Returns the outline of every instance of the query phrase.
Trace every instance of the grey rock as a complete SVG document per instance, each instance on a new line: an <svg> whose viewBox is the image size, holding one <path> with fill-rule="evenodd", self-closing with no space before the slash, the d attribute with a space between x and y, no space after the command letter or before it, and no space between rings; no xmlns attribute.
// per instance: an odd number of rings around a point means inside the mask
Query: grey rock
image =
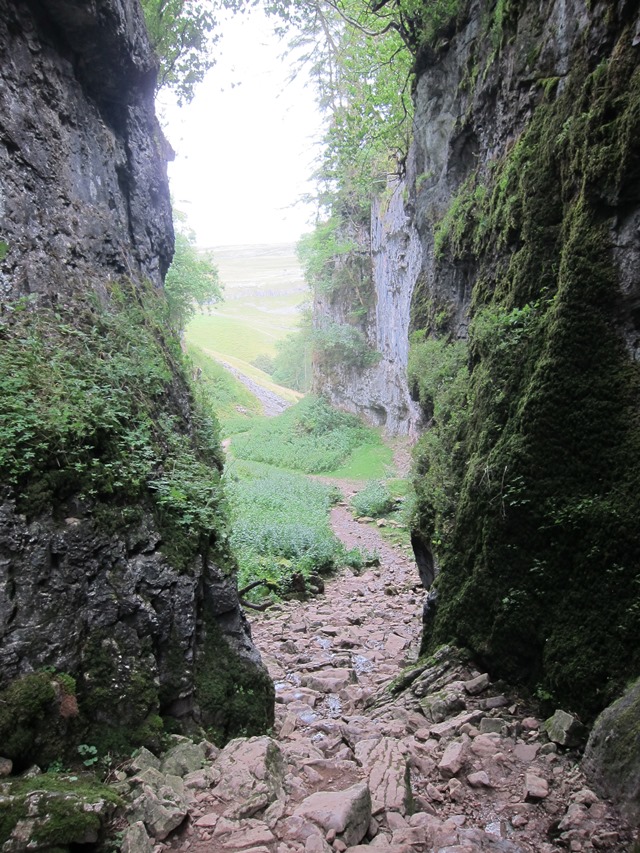
<svg viewBox="0 0 640 853"><path fill-rule="evenodd" d="M465 690L471 695L476 695L484 691L490 685L490 679L488 673L482 673L476 677L465 682L464 685Z"/></svg>
<svg viewBox="0 0 640 853"><path fill-rule="evenodd" d="M141 747L127 765L129 770L135 774L153 767L156 771L160 769L161 763L160 759L155 756L152 752L145 747Z"/></svg>
<svg viewBox="0 0 640 853"><path fill-rule="evenodd" d="M370 228L354 225L349 237L358 246L371 253L375 311L370 311L365 323L365 338L382 356L376 364L362 369L339 364L334 366L330 376L318 373L315 378L317 385L316 390L341 409L359 414L375 426L382 426L391 434L415 434L421 419L420 409L410 396L406 376L411 298L421 268L422 250L417 230L406 214L404 202L405 182L394 177L389 179L388 194L384 202L377 198L373 199ZM314 315L322 322L348 323L351 306L330 296L318 293L314 307Z"/></svg>
<svg viewBox="0 0 640 853"><path fill-rule="evenodd" d="M484 717L480 720L479 729L481 734L496 733L502 735L506 735L508 730L506 723L502 719L494 717Z"/></svg>
<svg viewBox="0 0 640 853"><path fill-rule="evenodd" d="M149 42L140 3L129 0L98 0L84 5L73 0L19 3L0 0L0 137L0 210L2 239L10 248L0 263L0 300L3 304L28 296L36 307L84 305L88 314L94 303L109 307L110 283L127 279L137 286L160 288L173 252L173 232L166 162L171 153L155 116L154 95L157 60ZM258 681L265 673L238 603L235 582L199 553L188 566L177 568L160 552L161 536L152 514L150 497L136 501L140 520L119 526L117 534L100 529L95 520L104 508L72 493L64 505L36 510L27 517L17 510L14 491L3 486L0 501L0 689L24 673L50 667L78 676L80 705L100 677L105 677L113 691L110 699L93 710L94 721L135 730L157 712L161 690L166 712L177 717L198 716L194 664L204 635L198 621L206 611L216 620L230 649L254 670ZM177 372L167 388L167 410L191 430L190 396ZM108 663L110 671L101 675L95 658Z"/></svg>
<svg viewBox="0 0 640 853"><path fill-rule="evenodd" d="M265 736L247 739L239 738L231 741L222 751L214 763L214 768L220 779L215 789L215 798L226 807L224 814L227 818L235 820L252 817L265 810L278 799L284 799L284 764L282 752L276 741Z"/></svg>
<svg viewBox="0 0 640 853"><path fill-rule="evenodd" d="M204 749L202 745L193 743L189 741L185 741L171 748L163 758L161 766L161 772L166 775L171 774L181 777L199 770L203 767L206 758Z"/></svg>
<svg viewBox="0 0 640 853"><path fill-rule="evenodd" d="M584 726L577 718L566 712L559 709L548 719L544 722L542 727L546 732L551 741L561 746L568 747L576 746L583 742L585 737L586 732Z"/></svg>
<svg viewBox="0 0 640 853"><path fill-rule="evenodd" d="M137 821L126 829L123 835L121 847L121 853L153 853L154 846L146 831L143 821Z"/></svg>
<svg viewBox="0 0 640 853"><path fill-rule="evenodd" d="M585 751L582 767L596 792L602 796L613 799L627 820L634 825L640 822L640 682L639 678L619 699L601 713L593 727Z"/></svg>
<svg viewBox="0 0 640 853"><path fill-rule="evenodd" d="M184 821L188 813L188 808L185 802L166 789L162 789L162 793L157 793L148 786L143 786L143 791L133 803L131 809L133 820L143 822L150 836L158 840L163 840Z"/></svg>

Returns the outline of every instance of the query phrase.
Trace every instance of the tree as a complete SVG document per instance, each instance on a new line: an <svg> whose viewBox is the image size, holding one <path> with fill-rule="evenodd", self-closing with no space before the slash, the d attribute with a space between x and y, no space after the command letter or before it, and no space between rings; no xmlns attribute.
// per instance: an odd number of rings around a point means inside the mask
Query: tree
<svg viewBox="0 0 640 853"><path fill-rule="evenodd" d="M210 254L197 252L194 232L187 228L182 214L176 214L175 252L173 260L165 278L165 291L172 322L178 330L182 330L195 311L195 304L201 307L205 304L214 303L223 300L222 289L217 269Z"/></svg>
<svg viewBox="0 0 640 853"><path fill-rule="evenodd" d="M187 103L193 98L196 84L202 81L206 73L215 63L212 49L220 36L216 33L217 21L215 10L220 6L208 0L141 0L151 43L158 57L160 66L157 89L166 88L174 91L180 105Z"/></svg>

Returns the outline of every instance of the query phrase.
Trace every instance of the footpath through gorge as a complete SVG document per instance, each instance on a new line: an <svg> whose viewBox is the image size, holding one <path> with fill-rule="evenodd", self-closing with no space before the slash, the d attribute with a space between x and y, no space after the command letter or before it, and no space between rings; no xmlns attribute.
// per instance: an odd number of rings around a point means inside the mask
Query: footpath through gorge
<svg viewBox="0 0 640 853"><path fill-rule="evenodd" d="M334 526L347 545L376 549L381 561L358 576L347 570L327 583L325 593L308 601L282 603L253 618L253 635L276 685L276 721L272 735L232 740L224 749L179 739L162 761L144 750L132 761L127 782L139 794L122 849L126 853L159 853L166 850L194 853L362 853L378 851L389 853L557 853L561 851L622 851L630 849L631 835L614 811L588 787L578 766L579 754L571 749L572 719L560 717L548 733L531 708L503 684L495 683L454 648L442 647L432 659L416 664L423 598L414 561L405 552L386 543L373 526L354 522L344 505L334 508Z"/></svg>

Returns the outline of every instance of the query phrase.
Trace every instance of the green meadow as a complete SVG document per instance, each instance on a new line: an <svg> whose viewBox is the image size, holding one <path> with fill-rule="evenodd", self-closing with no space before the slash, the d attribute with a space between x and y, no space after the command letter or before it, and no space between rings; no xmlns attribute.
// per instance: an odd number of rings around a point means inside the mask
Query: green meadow
<svg viewBox="0 0 640 853"><path fill-rule="evenodd" d="M240 588L259 579L270 585L252 590L251 599L289 594L313 587L313 578L344 565L359 569L370 555L344 549L330 528L329 509L340 493L334 488L309 478L308 474L361 482L362 495L353 506L354 512L373 516L385 513L401 521L399 503L407 481L389 479L395 476L391 449L378 430L366 426L355 416L336 411L322 400L279 386L253 362L261 356L274 356L277 342L296 329L301 306L309 298L292 245L217 248L214 252L224 286L225 301L195 316L186 330L187 348L195 369L220 422L227 459L225 479L232 519L232 546L238 562ZM271 418L264 417L262 405L245 383L261 386L294 404L281 415ZM399 540L405 538L397 528L389 528Z"/></svg>
<svg viewBox="0 0 640 853"><path fill-rule="evenodd" d="M309 297L295 253L294 244L282 244L274 246L239 246L214 248L213 252L224 288L224 302L209 307L195 316L186 329L187 344L195 346L217 360L226 361L258 383L293 402L300 397L289 390L281 393L281 386L275 386L268 375L251 364L260 356L275 356L276 343L295 330L299 320L301 306Z"/></svg>

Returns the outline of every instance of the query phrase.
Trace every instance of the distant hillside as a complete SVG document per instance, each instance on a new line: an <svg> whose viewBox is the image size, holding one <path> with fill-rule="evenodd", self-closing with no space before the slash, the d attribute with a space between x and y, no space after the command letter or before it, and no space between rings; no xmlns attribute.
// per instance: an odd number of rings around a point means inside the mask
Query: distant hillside
<svg viewBox="0 0 640 853"><path fill-rule="evenodd" d="M273 244L263 244L251 245L217 246L211 248L225 288L225 299L230 300L259 295L265 296L289 294L303 292L306 288L301 269L295 250L295 243Z"/></svg>

